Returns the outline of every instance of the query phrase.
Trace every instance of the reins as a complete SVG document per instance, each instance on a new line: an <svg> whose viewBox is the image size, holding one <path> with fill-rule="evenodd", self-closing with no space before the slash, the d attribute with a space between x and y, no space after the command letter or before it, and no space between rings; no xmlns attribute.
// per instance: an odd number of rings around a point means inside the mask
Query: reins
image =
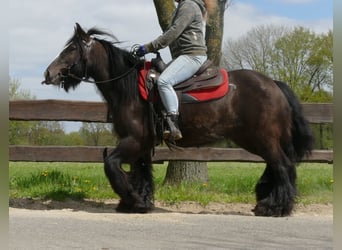
<svg viewBox="0 0 342 250"><path fill-rule="evenodd" d="M107 80L99 81L89 80L89 78L87 77L82 77L82 78L75 75L70 72L71 66L68 70L68 74L66 75L61 75L65 77L70 77L80 81L91 83L107 83L109 82L118 80L126 76L135 70L137 65L139 64L139 61L137 61L131 68L122 74L118 76Z"/></svg>

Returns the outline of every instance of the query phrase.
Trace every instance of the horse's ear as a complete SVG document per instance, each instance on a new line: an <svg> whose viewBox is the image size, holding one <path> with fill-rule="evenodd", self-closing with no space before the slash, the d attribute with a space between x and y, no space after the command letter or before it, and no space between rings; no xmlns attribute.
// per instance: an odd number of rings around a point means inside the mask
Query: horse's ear
<svg viewBox="0 0 342 250"><path fill-rule="evenodd" d="M86 33L78 23L76 23L75 26L75 34L81 39L86 41L88 36L87 35Z"/></svg>

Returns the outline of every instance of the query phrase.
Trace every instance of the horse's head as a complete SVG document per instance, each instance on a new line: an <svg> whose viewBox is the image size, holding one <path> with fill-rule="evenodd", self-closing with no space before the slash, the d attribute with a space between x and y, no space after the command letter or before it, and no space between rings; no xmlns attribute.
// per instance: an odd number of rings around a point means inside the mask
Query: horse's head
<svg viewBox="0 0 342 250"><path fill-rule="evenodd" d="M46 70L44 74L45 80L41 83L46 84L50 84L63 87L67 92L71 86L74 88L81 82L82 77L86 77L86 67L87 59L90 50L94 41L92 37L84 31L77 22L74 31L74 35L69 39L61 53L53 60Z"/></svg>

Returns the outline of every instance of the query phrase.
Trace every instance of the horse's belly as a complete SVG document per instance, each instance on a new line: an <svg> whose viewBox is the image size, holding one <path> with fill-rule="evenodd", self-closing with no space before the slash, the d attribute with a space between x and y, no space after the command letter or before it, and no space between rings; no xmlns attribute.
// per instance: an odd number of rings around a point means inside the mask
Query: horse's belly
<svg viewBox="0 0 342 250"><path fill-rule="evenodd" d="M193 123L192 125L186 126L181 126L180 130L181 129L183 137L180 141L177 141L177 145L185 147L193 147L205 145L209 144L223 140L226 136L227 132L227 129L222 125L224 124L216 124L212 123L210 124L206 123L206 124Z"/></svg>

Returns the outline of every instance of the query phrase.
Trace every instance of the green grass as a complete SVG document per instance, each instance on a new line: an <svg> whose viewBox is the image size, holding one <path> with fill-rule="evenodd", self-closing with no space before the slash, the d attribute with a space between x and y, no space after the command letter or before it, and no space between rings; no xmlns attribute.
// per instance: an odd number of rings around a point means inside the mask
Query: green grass
<svg viewBox="0 0 342 250"><path fill-rule="evenodd" d="M89 199L101 200L119 197L112 190L105 176L103 169L103 164L67 163L36 163L10 162L9 167L10 189L10 198L35 198L44 199L63 200L67 198L76 199ZM203 205L213 202L225 202L230 203L234 202L251 203L255 202L254 186L264 170L264 164L248 163L208 163L209 183L201 183L183 184L177 187L165 186L162 185L166 171L166 164L162 165L155 165L154 169L155 187L155 199L161 201L173 204L183 201L196 201ZM298 181L297 181L299 193L298 202L303 204L318 203L332 203L333 175L333 169L332 165L326 164L319 164L305 163L298 166Z"/></svg>
<svg viewBox="0 0 342 250"><path fill-rule="evenodd" d="M10 163L9 171L10 179L10 197L17 198L21 198L25 197L46 199L63 200L67 198L78 199L88 198L92 199L113 198L113 193L107 180L104 174L102 164L58 163Z"/></svg>

